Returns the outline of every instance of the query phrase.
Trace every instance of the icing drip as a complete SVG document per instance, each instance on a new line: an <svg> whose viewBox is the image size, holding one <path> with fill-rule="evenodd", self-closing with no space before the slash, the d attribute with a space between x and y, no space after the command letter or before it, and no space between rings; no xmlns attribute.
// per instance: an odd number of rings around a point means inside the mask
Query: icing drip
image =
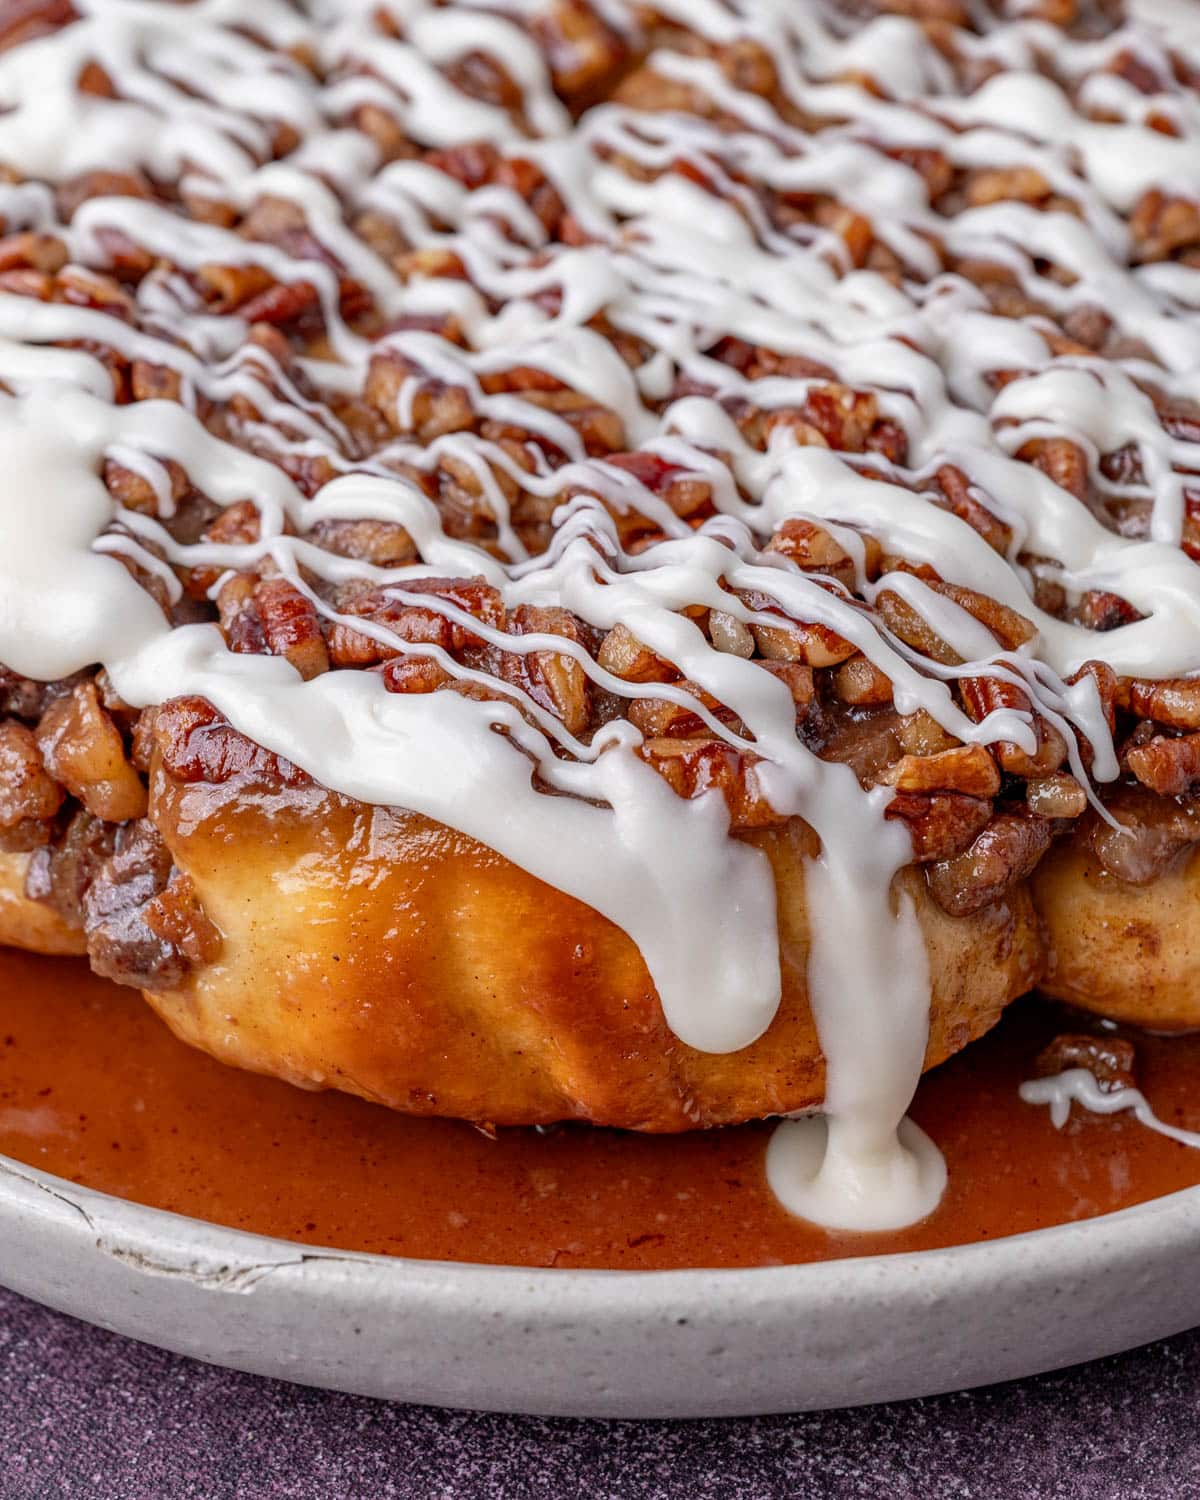
<svg viewBox="0 0 1200 1500"><path fill-rule="evenodd" d="M1122 1087L1109 1090L1102 1089L1092 1072L1085 1068L1073 1068L1056 1075L1027 1081L1019 1089L1021 1099L1028 1104L1047 1106L1055 1129L1062 1129L1067 1123L1073 1102L1094 1113L1108 1115L1130 1111L1143 1126L1189 1147L1200 1148L1200 1133L1173 1126L1159 1119L1141 1091L1135 1088Z"/></svg>
<svg viewBox="0 0 1200 1500"><path fill-rule="evenodd" d="M955 33L963 58L989 75L972 91L916 23L886 15L854 28L790 0L667 0L656 8L715 45L754 42L771 58L786 109L735 84L713 58L663 46L646 66L695 104L660 112L606 101L574 120L553 90L534 28L545 6L261 0L250 23L236 0L76 0L79 21L0 56L0 158L53 185L95 168L176 182L192 217L147 198L94 194L64 223L53 192L34 181L0 187L5 227L59 236L76 265L104 271L127 240L165 262L141 277L125 312L1 293L0 662L46 680L101 662L131 706L189 693L207 697L239 730L348 796L415 809L467 833L612 919L641 949L675 1035L701 1050L736 1051L767 1029L781 997L773 889L765 857L729 836L729 812L718 793L684 801L638 754L642 735L620 717L584 742L519 686L486 677L489 697L389 694L377 673L338 670L304 681L282 658L229 652L216 625L170 625L121 557L177 595L176 567L240 571L265 559L323 615L469 682L482 678L447 653L335 610L323 585L369 581L401 601L420 578L485 578L507 605L560 605L601 632L622 626L696 688L618 679L563 635L496 631L426 593L419 602L508 652L556 651L607 693L684 703L717 739L752 756L769 805L815 829L821 849L806 865L811 1001L827 1065L826 1118L781 1125L767 1158L771 1184L793 1210L840 1228L894 1228L931 1210L945 1182L939 1154L904 1115L924 1062L929 973L912 901L892 884L913 853L903 824L884 819L891 789L862 790L850 768L821 760L797 738L795 705L782 680L715 644L681 611L708 606L747 629L780 623L747 596L847 640L892 681L899 712L922 711L963 744L1038 746L1030 710L1003 707L971 720L947 684L983 675L1012 686L1067 740L1073 770L1087 782L1077 740L1090 742L1092 779L1114 780L1118 764L1087 660L1142 677L1191 674L1200 666L1200 575L1186 549L1200 428L1162 423L1155 402L1200 399L1200 269L1182 262L1133 265L1129 213L1152 190L1200 198L1195 98L1173 87L1168 48L1199 50L1167 0L1139 0L1131 23L1099 41L1074 41L1036 19L987 16L979 34ZM211 267L233 267L313 298L325 336L288 369L249 337L248 318L196 291ZM781 419L759 443L737 421L744 408L785 419L831 380L871 394L905 451L839 453ZM557 383L619 422L622 446L710 486L714 515L696 528L537 394ZM1028 167L1059 206L986 199L951 212L934 205L921 151L968 171ZM218 508L253 499L261 519L254 543L177 540L168 459ZM430 159L386 155L360 122L374 108L423 151L486 141L512 172L472 191ZM418 480L449 461L471 471L495 526L487 547L451 537ZM891 554L1020 612L1038 633L1016 648L900 564L872 578L861 532ZM819 521L854 561L855 589L790 568L763 546L790 517ZM313 540L321 522L370 519L404 526L418 560L386 569L333 554ZM1099 635L1034 604L1029 558L1069 597L1112 592L1141 616ZM393 437L364 453L342 415L381 359L396 361ZM66 342L112 350L177 377L180 400L119 404L103 362ZM916 485L952 463L1011 540L1006 553ZM960 659L952 666L917 655L870 610L886 594L902 598ZM1066 437L1083 456L1093 509L1025 459L1028 444ZM463 394L472 423L418 442L419 411L429 384ZM156 516L118 508L98 476L107 458L144 479L157 499ZM1050 319L1099 308L1119 358L1055 337ZM1032 310L1002 317L955 264L997 267ZM469 95L453 75L481 52L503 66L507 103ZM512 513L514 488L553 511L549 546L531 556ZM513 182L540 171L574 230L554 234ZM293 215L289 239L223 227L267 202ZM845 214L867 220L894 273L857 264ZM1131 48L1163 82L1162 96L1136 90L1110 66ZM720 351L738 342L775 351L778 370L749 376ZM362 290L378 319L370 338L343 312L346 282ZM844 209L842 229L778 207L824 197ZM666 538L643 550L623 544L618 518L641 517ZM231 444L201 419L234 404L251 411ZM596 11L637 46L633 7L609 0ZM512 427L541 441L527 466L493 433ZM113 81L113 97L76 89L90 63ZM311 459L325 466L308 490L287 477ZM398 241L358 231L374 215Z"/></svg>

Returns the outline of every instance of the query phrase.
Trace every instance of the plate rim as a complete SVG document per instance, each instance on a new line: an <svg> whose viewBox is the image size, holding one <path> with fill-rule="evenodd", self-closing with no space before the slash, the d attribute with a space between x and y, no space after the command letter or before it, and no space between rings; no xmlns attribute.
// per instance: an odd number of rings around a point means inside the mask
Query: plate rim
<svg viewBox="0 0 1200 1500"><path fill-rule="evenodd" d="M1072 1249L1075 1242L1092 1241L1102 1230L1155 1218L1173 1228L1190 1229L1181 1221L1194 1213L1200 1228L1200 1183L1162 1194L1127 1207L1031 1230L921 1250L891 1251L761 1266L640 1269L531 1266L396 1255L316 1244L264 1234L144 1203L66 1179L0 1152L0 1215L14 1180L27 1182L76 1209L89 1205L144 1225L148 1236L170 1224L185 1225L197 1239L230 1237L234 1245L269 1247L286 1253L280 1264L299 1259L306 1265L321 1262L375 1266L377 1274L401 1275L410 1272L451 1272L465 1280L487 1281L497 1276L610 1286L618 1282L684 1283L699 1278L723 1281L813 1279L835 1268L885 1266L896 1268L934 1267L970 1259L997 1259L1019 1253L1019 1247L1054 1240L1056 1249Z"/></svg>
<svg viewBox="0 0 1200 1500"><path fill-rule="evenodd" d="M0 1284L99 1326L214 1364L305 1384L433 1405L575 1417L708 1417L796 1411L906 1399L1031 1375L1117 1352L1200 1324L1200 1279L1191 1274L1200 1244L1200 1185L1108 1214L964 1245L782 1266L628 1271L514 1266L429 1260L307 1245L220 1225L89 1189L0 1155Z"/></svg>
<svg viewBox="0 0 1200 1500"><path fill-rule="evenodd" d="M510 1274L563 1281L662 1280L666 1278L716 1277L726 1280L753 1277L811 1276L831 1266L914 1265L966 1259L973 1254L1006 1254L1009 1248L1035 1241L1093 1238L1099 1228L1164 1214L1173 1221L1181 1208L1200 1213L1200 1184L1166 1193L1123 1208L1006 1235L919 1250L881 1251L863 1256L832 1256L822 1260L800 1260L775 1266L673 1266L657 1269L599 1268L592 1266L523 1266L480 1260L441 1260L426 1256L393 1256L370 1250L355 1250L268 1235L146 1203L71 1180L0 1152L0 1212L13 1179L27 1182L72 1206L95 1205L154 1227L177 1222L216 1239L228 1236L237 1244L278 1248L308 1261L335 1260L387 1268L435 1268L472 1275Z"/></svg>

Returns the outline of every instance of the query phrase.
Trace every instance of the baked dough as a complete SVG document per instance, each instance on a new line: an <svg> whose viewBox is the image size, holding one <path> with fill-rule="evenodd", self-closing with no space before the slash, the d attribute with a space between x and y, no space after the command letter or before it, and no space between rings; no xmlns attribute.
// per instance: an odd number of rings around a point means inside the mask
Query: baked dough
<svg viewBox="0 0 1200 1500"><path fill-rule="evenodd" d="M336 1087L406 1110L502 1123L543 1123L569 1118L643 1130L674 1131L811 1108L823 1101L824 1067L806 994L807 929L801 860L813 840L801 823L745 835L770 858L777 885L784 995L778 1017L762 1038L741 1051L717 1056L685 1047L668 1030L645 966L632 941L608 920L463 835L410 812L370 807L314 786L280 796L237 784L181 786L159 768L152 779L152 816L224 939L218 960L195 970L182 989L146 996L181 1038L228 1062L311 1087ZM927 1065L935 1064L990 1028L1008 1002L1035 982L1040 962L1038 931L1027 892L1020 888L970 918L950 918L932 901L918 872L900 877L916 902L934 979Z"/></svg>
<svg viewBox="0 0 1200 1500"><path fill-rule="evenodd" d="M1039 865L1032 882L1035 905L1045 927L1046 965L1041 987L1047 994L1108 1018L1159 1031L1187 1030L1200 1026L1200 849L1182 850L1169 868L1145 885L1130 884L1104 869L1084 842L1068 840L1053 850Z"/></svg>

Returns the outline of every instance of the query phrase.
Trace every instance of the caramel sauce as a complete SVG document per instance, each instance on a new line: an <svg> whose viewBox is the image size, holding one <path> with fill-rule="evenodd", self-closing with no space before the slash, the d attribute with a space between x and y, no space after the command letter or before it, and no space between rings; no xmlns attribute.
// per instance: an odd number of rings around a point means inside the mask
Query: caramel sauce
<svg viewBox="0 0 1200 1500"><path fill-rule="evenodd" d="M1016 1095L1039 1050L1057 1032L1090 1024L1045 1003L1020 1002L993 1033L926 1077L911 1112L946 1154L951 1182L939 1210L915 1228L886 1235L832 1234L786 1215L766 1187L762 1161L769 1125L649 1138L574 1125L547 1132L504 1130L494 1140L465 1123L409 1118L337 1093L306 1093L271 1079L232 1070L177 1041L135 993L93 977L82 962L0 951L0 1152L59 1176L130 1200L302 1243L427 1258L536 1266L642 1269L780 1264L948 1245L1010 1234L1107 1212L1200 1182L1200 1153L1142 1128L1128 1115L1099 1118L1076 1110L1063 1132ZM1162 1119L1200 1129L1200 1037L1154 1038L1135 1033L1138 1081Z"/></svg>

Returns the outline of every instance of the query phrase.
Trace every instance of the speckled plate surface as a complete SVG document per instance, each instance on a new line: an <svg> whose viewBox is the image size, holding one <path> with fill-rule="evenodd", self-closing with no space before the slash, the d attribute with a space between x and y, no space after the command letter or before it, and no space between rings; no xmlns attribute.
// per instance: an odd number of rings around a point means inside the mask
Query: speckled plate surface
<svg viewBox="0 0 1200 1500"><path fill-rule="evenodd" d="M1200 1188L1102 1218L968 1247L803 1266L729 1271L579 1272L459 1265L314 1249L215 1226L92 1192L0 1156L0 1282L46 1304L147 1342L241 1370L390 1399L518 1412L629 1417L726 1415L791 1411L898 1399L1019 1377L1118 1351L1200 1323Z"/></svg>

